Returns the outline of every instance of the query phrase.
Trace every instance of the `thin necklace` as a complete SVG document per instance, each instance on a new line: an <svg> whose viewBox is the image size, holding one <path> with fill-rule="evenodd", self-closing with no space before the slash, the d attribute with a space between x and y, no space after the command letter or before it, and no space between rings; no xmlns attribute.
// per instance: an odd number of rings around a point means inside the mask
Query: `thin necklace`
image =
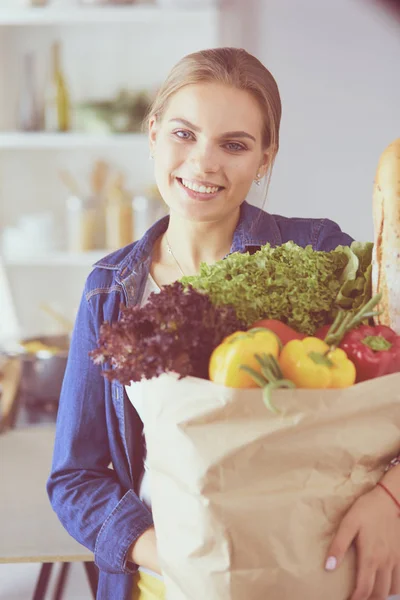
<svg viewBox="0 0 400 600"><path fill-rule="evenodd" d="M167 248L168 253L171 255L180 271L183 277L185 274L179 263L174 254L168 240L167 233L165 233L165 236Z"/></svg>

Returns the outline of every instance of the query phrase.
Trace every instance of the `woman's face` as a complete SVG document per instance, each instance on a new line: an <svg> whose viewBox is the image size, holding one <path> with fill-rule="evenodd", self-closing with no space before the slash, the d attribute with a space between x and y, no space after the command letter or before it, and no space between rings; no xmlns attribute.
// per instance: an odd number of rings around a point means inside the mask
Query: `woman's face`
<svg viewBox="0 0 400 600"><path fill-rule="evenodd" d="M161 194L172 211L189 220L207 222L221 220L238 209L246 197L253 181L259 172L263 177L268 165L268 154L262 146L263 117L257 101L247 92L226 85L205 83L186 86L171 97L161 120L151 119L150 124L150 143L155 162L155 178Z"/></svg>

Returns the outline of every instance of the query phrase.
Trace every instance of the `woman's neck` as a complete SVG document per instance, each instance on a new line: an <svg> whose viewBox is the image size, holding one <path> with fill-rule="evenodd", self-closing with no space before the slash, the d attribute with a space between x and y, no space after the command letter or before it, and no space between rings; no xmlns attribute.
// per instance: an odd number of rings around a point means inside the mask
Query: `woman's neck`
<svg viewBox="0 0 400 600"><path fill-rule="evenodd" d="M232 243L233 237L239 218L240 211L238 210L223 221L202 223L186 220L171 212L168 228L160 242L161 253L165 256L165 250L168 254L169 259L175 262L185 275L198 274L201 262L212 264L223 258L229 253Z"/></svg>

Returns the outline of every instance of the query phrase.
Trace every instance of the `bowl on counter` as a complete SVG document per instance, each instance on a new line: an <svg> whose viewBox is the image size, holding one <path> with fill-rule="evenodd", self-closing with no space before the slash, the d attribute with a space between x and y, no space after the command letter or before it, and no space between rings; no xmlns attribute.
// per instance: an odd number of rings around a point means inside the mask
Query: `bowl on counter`
<svg viewBox="0 0 400 600"><path fill-rule="evenodd" d="M21 362L21 378L18 392L20 409L26 414L25 418L29 421L42 420L45 415L54 421L58 407L58 403L68 356L70 337L67 333L59 335L46 335L23 339L2 349L2 354L11 357L17 357Z"/></svg>

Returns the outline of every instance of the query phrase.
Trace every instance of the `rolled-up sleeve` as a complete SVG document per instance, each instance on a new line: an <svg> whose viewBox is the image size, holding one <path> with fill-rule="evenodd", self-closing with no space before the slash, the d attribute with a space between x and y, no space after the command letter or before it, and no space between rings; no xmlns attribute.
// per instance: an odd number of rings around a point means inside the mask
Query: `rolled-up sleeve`
<svg viewBox="0 0 400 600"><path fill-rule="evenodd" d="M132 489L127 489L122 486L110 464L112 460L109 439L110 418L106 411L105 401L106 387L110 385L101 374L101 367L95 365L89 356L89 351L95 348L97 343L96 326L99 315L95 317L84 292L79 309L71 341L69 356L62 388L57 419L55 444L51 471L47 484L47 491L53 508L65 528L71 536L94 553L97 566L108 573L132 573L137 566L127 560L129 548L143 532L153 524L152 515Z"/></svg>

